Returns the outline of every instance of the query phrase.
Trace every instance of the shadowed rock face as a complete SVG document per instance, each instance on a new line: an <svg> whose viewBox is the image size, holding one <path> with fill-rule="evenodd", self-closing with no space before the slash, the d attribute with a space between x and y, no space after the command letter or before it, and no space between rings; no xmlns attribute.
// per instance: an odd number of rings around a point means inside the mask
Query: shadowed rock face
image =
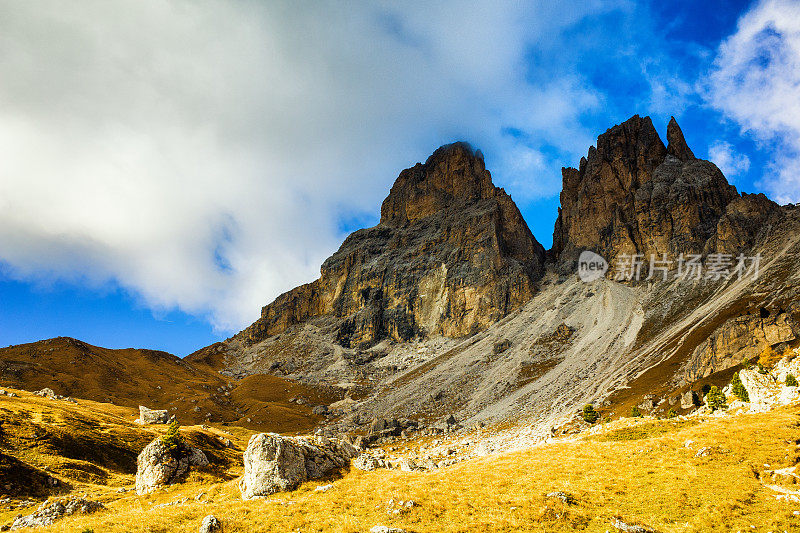
<svg viewBox="0 0 800 533"><path fill-rule="evenodd" d="M261 318L240 334L248 344L256 342L312 317L331 316L339 319L337 341L345 347L363 347L385 338L401 341L432 334L457 337L480 331L529 300L543 271L544 249L534 238L515 204L503 189L494 186L480 154L463 142L440 147L427 161L402 171L382 205L380 223L375 227L357 231L348 237L337 252L325 261L318 280L285 293L263 309Z"/></svg>
<svg viewBox="0 0 800 533"><path fill-rule="evenodd" d="M598 138L597 148L591 147L587 157L581 160L579 169L563 168L563 186L559 216L555 224L553 253L562 270L570 270L581 250L590 249L611 260L621 254L642 254L646 259L652 254L665 254L675 259L680 253L702 253L707 250L707 242L717 235L717 225L730 203L740 196L713 163L695 158L673 117L668 126L668 147L664 146L649 117L635 116L622 124L612 128Z"/></svg>

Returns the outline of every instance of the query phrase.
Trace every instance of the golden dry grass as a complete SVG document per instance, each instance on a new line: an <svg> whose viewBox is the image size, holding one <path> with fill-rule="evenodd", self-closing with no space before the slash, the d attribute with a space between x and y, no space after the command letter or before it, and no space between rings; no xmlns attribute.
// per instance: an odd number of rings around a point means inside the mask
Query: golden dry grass
<svg viewBox="0 0 800 533"><path fill-rule="evenodd" d="M800 531L800 505L777 500L758 477L767 469L793 465L797 460L797 444L800 437L800 408L792 407L761 415L741 415L723 418L710 417L695 424L649 421L630 421L636 428L626 428L627 422L613 422L607 435L583 440L543 445L529 450L474 460L431 473L409 473L397 471L350 472L333 482L333 488L323 493L313 489L326 481L308 482L293 492L275 495L271 500L240 501L236 480L225 481L207 473L194 474L187 482L141 498L131 493L117 494L114 486L77 483L74 492L104 501L109 510L95 515L66 518L43 531L66 532L195 532L204 515L213 514L223 521L226 532L363 532L378 524L419 532L524 531L616 531L610 524L617 517L630 524L640 524L661 532ZM394 515L388 502L412 499L420 505ZM576 499L572 506L545 496L550 491L564 491ZM113 481L133 484L133 476L120 472ZM176 501L189 497L185 504L153 509L154 505ZM0 512L0 524L8 522L17 512ZM694 457L700 447L712 447L708 457ZM232 464L228 475L241 474L241 464ZM207 504L194 500L197 493L205 491ZM241 445L248 435L244 432L235 439ZM683 446L688 439L697 441L690 449Z"/></svg>

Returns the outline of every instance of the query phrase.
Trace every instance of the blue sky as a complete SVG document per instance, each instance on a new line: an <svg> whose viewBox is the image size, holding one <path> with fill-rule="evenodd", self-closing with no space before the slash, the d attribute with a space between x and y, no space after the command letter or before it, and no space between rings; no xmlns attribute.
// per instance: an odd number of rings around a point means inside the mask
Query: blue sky
<svg viewBox="0 0 800 533"><path fill-rule="evenodd" d="M788 1L738 2L574 2L559 6L543 2L474 2L468 7L450 0L396 4L380 1L351 4L203 0L50 2L0 0L0 273L0 346L65 335L106 347L149 347L183 355L233 333L258 318L259 308L287 289L317 277L320 264L351 230L377 223L380 203L400 170L423 160L440 144L464 139L482 150L496 183L512 194L537 239L549 247L558 204L561 166L575 166L601 132L635 114L650 115L663 138L670 115L676 116L695 155L714 160L741 192L763 192L783 203L800 201L800 4Z"/></svg>

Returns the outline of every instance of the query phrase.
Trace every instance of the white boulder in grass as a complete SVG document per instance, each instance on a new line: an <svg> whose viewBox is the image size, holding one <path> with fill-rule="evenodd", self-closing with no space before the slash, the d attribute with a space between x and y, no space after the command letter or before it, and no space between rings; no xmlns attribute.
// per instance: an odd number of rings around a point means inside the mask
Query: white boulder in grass
<svg viewBox="0 0 800 533"><path fill-rule="evenodd" d="M154 410L140 405L139 408L140 413L139 418L134 421L140 425L159 424L166 424L170 423L175 419L174 415L170 416L167 410Z"/></svg>
<svg viewBox="0 0 800 533"><path fill-rule="evenodd" d="M359 454L356 448L342 440L317 436L309 437L283 437L279 435L262 433L252 436L244 453L244 463L245 471L240 483L242 498L246 500L270 495L277 492L292 490L305 481L319 479L349 464L351 459Z"/></svg>
<svg viewBox="0 0 800 533"><path fill-rule="evenodd" d="M202 467L208 465L209 461L202 450L183 444L174 449L170 449L159 437L146 446L137 459L136 490L139 495L146 494L166 485L173 484L180 481L189 471L192 466Z"/></svg>

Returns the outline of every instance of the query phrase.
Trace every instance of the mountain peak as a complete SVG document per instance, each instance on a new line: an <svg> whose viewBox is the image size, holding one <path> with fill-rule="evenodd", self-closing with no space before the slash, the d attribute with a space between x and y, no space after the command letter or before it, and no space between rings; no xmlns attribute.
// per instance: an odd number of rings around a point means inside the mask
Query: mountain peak
<svg viewBox="0 0 800 533"><path fill-rule="evenodd" d="M669 154L683 161L687 161L696 159L691 149L688 147L681 129L673 115L670 120L667 129L667 137L668 145L667 150Z"/></svg>
<svg viewBox="0 0 800 533"><path fill-rule="evenodd" d="M419 220L448 207L459 201L472 201L494 197L497 193L490 174L486 169L482 153L465 142L457 142L439 147L427 160L401 172L383 203L381 209L381 223L396 225Z"/></svg>
<svg viewBox="0 0 800 533"><path fill-rule="evenodd" d="M649 118L635 115L626 121L611 128L597 138L597 148L592 147L578 169L563 168L563 189L561 195L561 207L554 231L553 253L563 268L570 269L581 250L593 250L609 260L620 254L659 254L700 253L713 236L718 220L724 215L727 205L739 195L713 163L696 159L686 143L680 128L674 118L669 123L667 134L669 144L666 148Z"/></svg>
<svg viewBox="0 0 800 533"><path fill-rule="evenodd" d="M377 226L356 231L347 237L339 249L322 264L320 279L285 293L263 308L261 318L236 337L251 345L283 332L293 325L322 316L339 347L368 347L383 340L402 341L433 335L461 337L484 329L523 304L533 295L544 268L545 250L534 237L510 196L494 185L481 153L466 143L460 142L439 147L427 160L401 172L381 208L381 220Z"/></svg>

